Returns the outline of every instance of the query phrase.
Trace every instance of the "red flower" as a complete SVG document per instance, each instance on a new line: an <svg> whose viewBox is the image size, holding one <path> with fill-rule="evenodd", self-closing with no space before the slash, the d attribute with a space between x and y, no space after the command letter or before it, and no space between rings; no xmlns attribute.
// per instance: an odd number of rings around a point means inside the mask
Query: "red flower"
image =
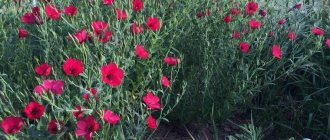
<svg viewBox="0 0 330 140"><path fill-rule="evenodd" d="M99 125L95 119L92 115L88 116L87 118L79 120L77 123L77 128L75 132L76 135L80 136L84 136L86 140L90 140L92 137L93 133L99 129Z"/></svg>
<svg viewBox="0 0 330 140"><path fill-rule="evenodd" d="M140 45L136 45L135 48L135 52L136 56L142 59L147 59L149 56L149 52L145 50L144 46Z"/></svg>
<svg viewBox="0 0 330 140"><path fill-rule="evenodd" d="M225 16L224 17L224 21L227 23L231 22L231 16L227 15Z"/></svg>
<svg viewBox="0 0 330 140"><path fill-rule="evenodd" d="M231 8L230 10L230 14L235 16L236 15L240 14L239 13L239 10L236 8Z"/></svg>
<svg viewBox="0 0 330 140"><path fill-rule="evenodd" d="M23 16L21 17L21 21L25 24L34 24L36 20L35 21L35 17L33 13L27 13L23 14Z"/></svg>
<svg viewBox="0 0 330 140"><path fill-rule="evenodd" d="M44 106L38 103L39 102L31 101L24 109L24 111L27 117L32 120L37 119L39 119L43 114L45 110Z"/></svg>
<svg viewBox="0 0 330 140"><path fill-rule="evenodd" d="M177 65L179 63L179 59L174 57L165 57L163 60L165 63L171 66Z"/></svg>
<svg viewBox="0 0 330 140"><path fill-rule="evenodd" d="M94 22L93 23L92 21L91 26L93 30L95 35L99 35L103 33L103 32L107 30L108 24L109 23L105 22L99 20Z"/></svg>
<svg viewBox="0 0 330 140"><path fill-rule="evenodd" d="M51 91L53 94L58 95L62 94L63 93L63 89L64 83L62 80L44 80L42 85L44 89L44 90L49 91Z"/></svg>
<svg viewBox="0 0 330 140"><path fill-rule="evenodd" d="M302 3L296 3L293 8L298 9L300 9L302 5Z"/></svg>
<svg viewBox="0 0 330 140"><path fill-rule="evenodd" d="M154 119L152 115L149 115L147 118L147 123L148 127L152 129L156 129L157 127L157 123L155 117Z"/></svg>
<svg viewBox="0 0 330 140"><path fill-rule="evenodd" d="M148 28L153 31L159 30L160 26L160 23L157 17L148 17L148 18L146 22Z"/></svg>
<svg viewBox="0 0 330 140"><path fill-rule="evenodd" d="M274 44L272 48L272 54L275 58L280 59L281 59L281 51L280 47L276 44Z"/></svg>
<svg viewBox="0 0 330 140"><path fill-rule="evenodd" d="M112 37L112 33L109 31L105 31L105 32L102 38L99 38L99 42L100 41L104 43L107 43Z"/></svg>
<svg viewBox="0 0 330 140"><path fill-rule="evenodd" d="M113 87L115 87L119 86L122 82L122 80L124 76L124 71L122 69L118 68L116 64L114 63L110 63L101 67L102 78L103 82L104 82L109 85Z"/></svg>
<svg viewBox="0 0 330 140"><path fill-rule="evenodd" d="M18 30L18 34L19 38L23 38L28 36L29 33L23 28L19 28Z"/></svg>
<svg viewBox="0 0 330 140"><path fill-rule="evenodd" d="M55 119L51 120L48 124L48 132L55 135L55 134L59 134L60 133L64 130L64 126L63 122Z"/></svg>
<svg viewBox="0 0 330 140"><path fill-rule="evenodd" d="M259 15L262 17L265 17L267 14L267 10L264 9L259 11Z"/></svg>
<svg viewBox="0 0 330 140"><path fill-rule="evenodd" d="M86 90L91 93L93 97L97 100L98 100L97 91L95 88L87 88ZM88 102L89 100L89 95L91 94L87 93L84 93L83 98L86 99L84 100Z"/></svg>
<svg viewBox="0 0 330 140"><path fill-rule="evenodd" d="M311 30L314 35L322 36L324 33L323 29L317 27L313 27L312 30Z"/></svg>
<svg viewBox="0 0 330 140"><path fill-rule="evenodd" d="M126 11L125 10L117 9L116 9L115 13L116 11L116 16L117 20L126 20L127 16Z"/></svg>
<svg viewBox="0 0 330 140"><path fill-rule="evenodd" d="M281 18L278 22L279 25L283 25L286 21L286 20L282 18L282 20Z"/></svg>
<svg viewBox="0 0 330 140"><path fill-rule="evenodd" d="M39 7L32 7L32 13L34 14L35 18L35 22L39 25L43 24L43 20L41 16Z"/></svg>
<svg viewBox="0 0 330 140"><path fill-rule="evenodd" d="M57 20L61 18L61 10L56 8L54 5L50 4L51 5L47 5L45 8L45 12L48 18L49 17L51 19Z"/></svg>
<svg viewBox="0 0 330 140"><path fill-rule="evenodd" d="M296 37L295 33L290 31L289 33L288 31L288 36L289 40L294 40Z"/></svg>
<svg viewBox="0 0 330 140"><path fill-rule="evenodd" d="M64 12L66 15L73 16L77 14L77 8L71 4L68 6L64 7Z"/></svg>
<svg viewBox="0 0 330 140"><path fill-rule="evenodd" d="M143 98L144 103L148 106L146 107L152 110L155 109L160 109L161 105L160 107L159 101L159 97L154 95L152 92L148 91L147 93Z"/></svg>
<svg viewBox="0 0 330 140"><path fill-rule="evenodd" d="M241 52L246 53L250 52L249 51L249 47L250 49L249 43L245 42L241 42L239 45L239 47L241 51Z"/></svg>
<svg viewBox="0 0 330 140"><path fill-rule="evenodd" d="M254 19L251 19L249 22L249 26L253 29L257 29L261 27L262 25L263 24L259 21Z"/></svg>
<svg viewBox="0 0 330 140"><path fill-rule="evenodd" d="M43 92L45 92L46 91L44 87L41 85L37 85L34 89L33 91L39 95L41 96Z"/></svg>
<svg viewBox="0 0 330 140"><path fill-rule="evenodd" d="M268 34L268 37L272 37L274 34L273 30L272 32L271 30Z"/></svg>
<svg viewBox="0 0 330 140"><path fill-rule="evenodd" d="M142 10L143 6L143 1L141 0L133 0L132 5L134 11L137 12L141 10Z"/></svg>
<svg viewBox="0 0 330 140"><path fill-rule="evenodd" d="M77 105L79 106L75 106L76 111L74 111L72 112L74 116L78 119L80 119L84 117L81 106Z"/></svg>
<svg viewBox="0 0 330 140"><path fill-rule="evenodd" d="M199 11L200 12L197 12L196 16L199 18L203 17L205 15L203 13Z"/></svg>
<svg viewBox="0 0 330 140"><path fill-rule="evenodd" d="M40 75L41 76L49 76L51 72L52 67L47 63L42 63L44 64L37 65L34 69L36 74Z"/></svg>
<svg viewBox="0 0 330 140"><path fill-rule="evenodd" d="M246 34L250 31L248 29L244 28L242 32L244 34Z"/></svg>
<svg viewBox="0 0 330 140"><path fill-rule="evenodd" d="M104 110L103 119L104 121L108 123L113 125L117 124L120 119L120 116L116 114L110 110Z"/></svg>
<svg viewBox="0 0 330 140"><path fill-rule="evenodd" d="M132 33L135 34L139 34L144 32L144 29L142 25L136 25L136 23L132 23Z"/></svg>
<svg viewBox="0 0 330 140"><path fill-rule="evenodd" d="M247 14L252 15L256 12L258 8L258 4L255 2L248 2L245 8L246 15Z"/></svg>
<svg viewBox="0 0 330 140"><path fill-rule="evenodd" d="M236 31L234 31L232 35L233 38L235 39L239 39L240 37L240 32Z"/></svg>
<svg viewBox="0 0 330 140"><path fill-rule="evenodd" d="M80 60L71 58L68 58L64 63L62 67L63 70L66 75L73 76L77 76L83 72L84 68L82 62Z"/></svg>
<svg viewBox="0 0 330 140"><path fill-rule="evenodd" d="M169 88L171 86L171 82L170 81L166 76L162 76L161 81L163 86Z"/></svg>
<svg viewBox="0 0 330 140"><path fill-rule="evenodd" d="M1 124L0 123L2 129L4 133L9 134L14 134L18 132L22 129L23 125L23 119L21 117L9 116L2 119Z"/></svg>
<svg viewBox="0 0 330 140"><path fill-rule="evenodd" d="M325 43L327 48L330 49L330 38L327 38Z"/></svg>
<svg viewBox="0 0 330 140"><path fill-rule="evenodd" d="M113 5L114 1L115 0L103 0L103 4L106 5Z"/></svg>
<svg viewBox="0 0 330 140"><path fill-rule="evenodd" d="M81 29L81 30L74 34L74 36L78 41L79 43L83 43L87 38L88 34L87 36L87 33L85 29Z"/></svg>

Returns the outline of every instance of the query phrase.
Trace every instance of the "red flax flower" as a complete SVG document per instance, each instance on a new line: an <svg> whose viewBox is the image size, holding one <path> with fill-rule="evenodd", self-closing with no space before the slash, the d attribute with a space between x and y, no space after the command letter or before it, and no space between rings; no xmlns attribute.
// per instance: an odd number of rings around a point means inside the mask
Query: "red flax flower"
<svg viewBox="0 0 330 140"><path fill-rule="evenodd" d="M88 35L85 29L81 29L81 30L74 34L75 40L76 38L79 43L83 43L87 38Z"/></svg>
<svg viewBox="0 0 330 140"><path fill-rule="evenodd" d="M98 100L97 91L95 88L87 88L86 90L91 93L93 97L97 100ZM86 100L84 101L88 101L86 102L90 101L89 98L90 94L86 92L85 94L84 92L83 98Z"/></svg>
<svg viewBox="0 0 330 140"><path fill-rule="evenodd" d="M257 29L261 27L262 25L263 24L259 21L254 19L250 19L252 20L249 20L249 26L253 29Z"/></svg>
<svg viewBox="0 0 330 140"><path fill-rule="evenodd" d="M41 16L39 7L32 7L32 12L35 16L35 20L36 24L40 25L43 24L43 20Z"/></svg>
<svg viewBox="0 0 330 140"><path fill-rule="evenodd" d="M170 81L166 76L162 76L161 81L163 86L169 88L171 86L171 82Z"/></svg>
<svg viewBox="0 0 330 140"><path fill-rule="evenodd" d="M267 14L267 10L264 9L259 11L259 15L262 17L265 17Z"/></svg>
<svg viewBox="0 0 330 140"><path fill-rule="evenodd" d="M199 19L200 18L204 16L203 12L200 11L196 13L196 15Z"/></svg>
<svg viewBox="0 0 330 140"><path fill-rule="evenodd" d="M116 9L115 13L116 11L116 16L117 20L126 20L127 19L127 15L125 10L120 9Z"/></svg>
<svg viewBox="0 0 330 140"><path fill-rule="evenodd" d="M239 49L240 49L242 53L248 53L249 51L250 46L249 43L245 42L241 42L239 45Z"/></svg>
<svg viewBox="0 0 330 140"><path fill-rule="evenodd" d="M21 17L21 21L25 24L34 24L36 21L35 17L33 13L27 13L23 14L23 16Z"/></svg>
<svg viewBox="0 0 330 140"><path fill-rule="evenodd" d="M88 116L87 118L79 120L77 123L77 129L75 130L75 134L79 136L84 136L85 138L85 140L90 140L92 137L93 133L99 129L99 125L95 119L92 115Z"/></svg>
<svg viewBox="0 0 330 140"><path fill-rule="evenodd" d="M224 22L228 23L231 22L231 16L227 15L225 16L224 17Z"/></svg>
<svg viewBox="0 0 330 140"><path fill-rule="evenodd" d="M141 0L133 0L132 5L133 10L136 12L137 12L143 9L143 1Z"/></svg>
<svg viewBox="0 0 330 140"><path fill-rule="evenodd" d="M147 118L147 124L150 129L156 129L157 127L157 123L155 117L154 119L152 115L149 115Z"/></svg>
<svg viewBox="0 0 330 140"><path fill-rule="evenodd" d="M289 40L294 40L296 37L295 33L290 31L289 33L288 31L288 36Z"/></svg>
<svg viewBox="0 0 330 140"><path fill-rule="evenodd" d="M135 48L135 52L136 56L140 58L141 59L147 59L149 56L149 52L145 50L144 46L140 45L136 45Z"/></svg>
<svg viewBox="0 0 330 140"><path fill-rule="evenodd" d="M330 49L330 38L327 38L325 42L327 48Z"/></svg>
<svg viewBox="0 0 330 140"><path fill-rule="evenodd" d="M48 18L49 17L50 19L57 20L61 18L61 10L55 7L55 5L50 4L45 7L45 12Z"/></svg>
<svg viewBox="0 0 330 140"><path fill-rule="evenodd" d="M75 106L76 111L74 111L72 112L74 116L78 119L82 119L84 117L81 106L77 105L78 106Z"/></svg>
<svg viewBox="0 0 330 140"><path fill-rule="evenodd" d="M281 59L281 51L280 47L276 44L274 44L272 48L272 54L275 58L280 59Z"/></svg>
<svg viewBox="0 0 330 140"><path fill-rule="evenodd" d="M108 123L113 125L117 124L120 119L120 116L116 114L110 110L104 110L103 115L103 120Z"/></svg>
<svg viewBox="0 0 330 140"><path fill-rule="evenodd" d="M55 135L55 134L59 134L60 133L64 130L64 126L63 122L55 119L51 120L48 124L48 132Z"/></svg>
<svg viewBox="0 0 330 140"><path fill-rule="evenodd" d="M281 18L278 22L279 25L283 25L286 21L286 20L282 18L282 20Z"/></svg>
<svg viewBox="0 0 330 140"><path fill-rule="evenodd" d="M154 31L161 29L160 28L160 23L158 18L156 17L148 17L147 21L146 22L147 27L151 30Z"/></svg>
<svg viewBox="0 0 330 140"><path fill-rule="evenodd" d="M84 68L82 62L80 60L71 58L68 58L64 63L62 67L63 70L66 75L73 76L77 76L83 72Z"/></svg>
<svg viewBox="0 0 330 140"><path fill-rule="evenodd" d="M124 71L122 69L118 68L116 64L114 63L110 63L101 67L102 78L103 82L113 87L115 87L119 86L122 82L122 80L124 76Z"/></svg>
<svg viewBox="0 0 330 140"><path fill-rule="evenodd" d="M109 31L105 31L105 32L102 37L100 35L99 41L101 41L103 43L107 43L112 37L112 33Z"/></svg>
<svg viewBox="0 0 330 140"><path fill-rule="evenodd" d="M236 15L240 14L239 13L239 10L236 8L231 8L230 10L230 14L235 16Z"/></svg>
<svg viewBox="0 0 330 140"><path fill-rule="evenodd" d="M232 35L233 38L235 39L239 39L240 37L240 32L236 31L234 31Z"/></svg>
<svg viewBox="0 0 330 140"><path fill-rule="evenodd" d="M155 109L160 109L161 105L160 107L159 101L159 97L154 95L151 91L148 91L147 93L143 98L144 103L148 106L146 107L152 110Z"/></svg>
<svg viewBox="0 0 330 140"><path fill-rule="evenodd" d="M323 29L317 27L313 27L312 30L311 30L314 35L322 36L324 33Z"/></svg>
<svg viewBox="0 0 330 140"><path fill-rule="evenodd" d="M103 4L106 5L113 5L114 1L115 0L103 0Z"/></svg>
<svg viewBox="0 0 330 140"><path fill-rule="evenodd" d="M245 10L246 14L252 15L255 14L255 13L258 9L258 3L254 2L248 2L246 5Z"/></svg>
<svg viewBox="0 0 330 140"><path fill-rule="evenodd" d="M45 91L51 91L53 94L58 95L62 94L63 92L64 81L60 80L44 80L42 86Z"/></svg>
<svg viewBox="0 0 330 140"><path fill-rule="evenodd" d="M268 37L273 37L275 33L276 32L271 31L268 33Z"/></svg>
<svg viewBox="0 0 330 140"><path fill-rule="evenodd" d="M35 86L35 87L33 91L35 93L36 93L41 96L44 91L47 91L45 89L42 85L39 85Z"/></svg>
<svg viewBox="0 0 330 140"><path fill-rule="evenodd" d="M177 65L179 63L179 59L175 57L165 57L163 60L165 63L171 66Z"/></svg>
<svg viewBox="0 0 330 140"><path fill-rule="evenodd" d="M19 28L18 30L18 34L19 38L23 38L27 37L29 33L28 34L28 30L27 32L24 28Z"/></svg>
<svg viewBox="0 0 330 140"><path fill-rule="evenodd" d="M242 34L246 34L250 31L249 30L245 28L242 30Z"/></svg>
<svg viewBox="0 0 330 140"><path fill-rule="evenodd" d="M37 65L34 69L34 70L37 75L44 76L49 76L51 72L52 67L47 63L43 63L39 65Z"/></svg>
<svg viewBox="0 0 330 140"><path fill-rule="evenodd" d="M77 14L77 8L71 4L69 6L65 6L64 9L64 13L69 16L73 16Z"/></svg>
<svg viewBox="0 0 330 140"><path fill-rule="evenodd" d="M23 119L21 117L9 116L2 119L1 124L0 123L2 129L4 133L9 134L13 134L17 133L22 129L23 125Z"/></svg>
<svg viewBox="0 0 330 140"><path fill-rule="evenodd" d="M137 24L133 22L132 25L132 29L131 29L133 34L139 34L144 32L144 29L142 25L137 25Z"/></svg>
<svg viewBox="0 0 330 140"><path fill-rule="evenodd" d="M45 108L45 107L37 102L33 101L31 101L24 109L24 111L27 117L32 120L37 119L38 119L44 114Z"/></svg>
<svg viewBox="0 0 330 140"><path fill-rule="evenodd" d="M93 30L95 35L99 35L106 31L108 26L108 23L104 21L99 20L94 22L93 23L92 21L91 26Z"/></svg>
<svg viewBox="0 0 330 140"><path fill-rule="evenodd" d="M301 9L302 3L296 3L293 8L297 9Z"/></svg>

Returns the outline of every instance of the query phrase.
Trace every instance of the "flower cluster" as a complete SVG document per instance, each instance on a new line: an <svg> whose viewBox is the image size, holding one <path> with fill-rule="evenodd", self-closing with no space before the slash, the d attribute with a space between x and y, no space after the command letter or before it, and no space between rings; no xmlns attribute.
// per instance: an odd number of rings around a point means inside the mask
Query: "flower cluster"
<svg viewBox="0 0 330 140"><path fill-rule="evenodd" d="M22 117L16 116L8 116L2 119L1 124L4 133L9 134L15 134L22 130L29 120L33 120L37 121L47 116L48 121L47 130L50 134L55 135L68 132L67 125L68 121L54 116L50 111L54 109L49 106L57 106L56 101L50 104L47 104L49 97L55 97L54 100L58 100L63 96L70 94L72 86L77 86L72 81L79 81L85 84L84 78L88 71L95 70L86 64L86 58L74 55L68 53L60 63L60 68L57 63L50 60L35 65L34 70L37 81L41 83L35 85L33 90L35 98L25 105ZM79 6L72 3L62 8L50 1L45 1L44 7L33 7L31 12L27 12L22 15L21 22L29 28L18 27L18 38L29 38L29 30L33 33L33 28L45 26L51 22L61 23L71 22L66 19L73 19L80 15ZM109 105L104 105L97 109L98 111L86 112L93 109L86 108L81 105L76 105L73 110L69 111L76 124L74 133L76 136L83 137L88 140L92 138L94 133L105 125L117 125L123 118L117 109L108 109ZM78 27L72 32L68 32L69 36L63 38L69 43L82 46L87 45L102 45L106 46L111 44L115 35L110 28L112 23L107 20L102 18L102 20L98 19L93 20L89 23L89 27ZM97 84L106 87L106 89L118 89L125 84L125 76L127 76L125 72L126 67L119 62L109 61L105 64L98 65L98 73L92 73L98 76ZM153 115L151 110L162 110L161 100L161 96L150 90L147 90L145 95L141 95L142 101L138 102L146 106L147 114L144 114L145 126L153 129L157 129L157 118ZM155 34L161 32L161 19L155 15L145 17L145 23L139 23L135 21L129 23L127 27L130 27L132 36L138 36L148 32ZM95 101L96 103L111 96L101 95L101 90L97 87L85 87L80 89L84 92L80 98L87 104L91 104ZM149 50L150 47L143 45L143 43L136 43L133 52L135 52L135 60L145 63L154 57ZM123 22L134 16L127 12L130 10L122 8L112 8L115 15L116 22ZM164 56L161 59L155 58L158 62L166 65L166 67L172 67L178 65L180 61L179 57L169 56ZM170 89L172 85L170 79L171 77L164 74L159 77L158 82L159 87L166 89ZM128 6L137 14L144 10L144 4L142 0L132 0ZM114 7L115 0L102 0L102 5L104 8L109 7ZM102 120L103 124L99 122Z"/></svg>

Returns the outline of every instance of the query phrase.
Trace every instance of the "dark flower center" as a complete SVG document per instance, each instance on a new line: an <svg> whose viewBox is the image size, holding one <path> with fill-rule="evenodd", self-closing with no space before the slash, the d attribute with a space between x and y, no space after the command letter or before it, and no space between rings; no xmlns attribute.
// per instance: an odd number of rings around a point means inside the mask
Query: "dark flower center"
<svg viewBox="0 0 330 140"><path fill-rule="evenodd" d="M69 70L71 74L75 73L75 69L73 68L69 68Z"/></svg>
<svg viewBox="0 0 330 140"><path fill-rule="evenodd" d="M105 77L110 80L113 76L110 74L109 74Z"/></svg>
<svg viewBox="0 0 330 140"><path fill-rule="evenodd" d="M38 111L38 109L34 108L33 108L31 112L32 115L37 115Z"/></svg>

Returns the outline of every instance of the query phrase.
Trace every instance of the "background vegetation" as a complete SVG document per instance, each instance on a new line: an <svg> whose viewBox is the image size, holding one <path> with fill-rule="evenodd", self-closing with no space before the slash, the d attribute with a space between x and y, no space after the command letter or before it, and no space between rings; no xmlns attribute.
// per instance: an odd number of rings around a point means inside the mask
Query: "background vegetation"
<svg viewBox="0 0 330 140"><path fill-rule="evenodd" d="M189 134L190 138L203 139L198 133L205 124L210 126L211 139L220 139L225 137L229 139L283 139L296 138L329 139L330 125L330 78L330 49L326 47L325 40L330 37L330 4L328 0L280 1L258 0L259 10L253 15L245 15L246 0L237 1L227 0L190 0L144 1L144 11L135 14L131 9L129 1L117 1L110 7L102 5L101 0L94 0L91 4L87 1L51 1L58 7L63 7L71 3L78 7L78 14L74 17L63 16L58 22L50 20L41 12L45 23L40 26L27 26L20 22L21 15L30 10L31 1L25 1L19 6L11 1L6 1L0 8L0 99L1 118L10 115L20 116L25 105L32 99L47 104L54 101L59 108L46 107L54 114L46 114L37 122L27 122L26 127L15 137L22 138L33 138L37 136L46 136L58 138L78 138L73 133L76 121L69 112L62 114L66 110L72 110L77 103L88 108L95 109L91 114L97 114L95 110L111 108L123 116L121 122L113 127L102 127L94 137L108 139L145 139L156 132L145 125L145 116L152 114L158 117L159 124L169 125L186 126L192 123L199 124L195 128L196 133ZM58 97L41 98L33 94L33 88L44 80L35 74L34 67L42 62L49 62L53 67L52 78L66 80L69 86L64 89L67 93ZM90 23L98 19L108 21L114 34L112 40L106 44L96 42L82 44L66 41L67 37L82 28L86 28L92 34ZM126 73L123 84L119 88L113 89L103 84L100 79L99 68L110 60L116 62ZM61 65L68 56L80 58L84 63L86 70L79 78L66 77L61 70ZM159 17L161 22L161 29L155 32L147 31L138 37L130 33L131 21L145 24L146 18L151 15ZM161 111L146 110L141 98L149 88L161 97L161 102L164 107ZM61 135L51 136L44 130L49 120L55 117L71 123ZM85 103L81 96L85 88L95 86L100 92L100 102ZM142 43L150 50L151 58L144 62L135 58L133 46L137 43ZM114 6L127 10L128 16L127 21L117 21L113 10ZM176 56L180 58L179 66L169 67L161 61L166 56ZM173 83L170 89L162 87L159 79L162 74L168 75ZM272 56L272 44L278 44L283 52L280 60ZM254 30L248 26L249 19L256 19L262 21L262 28ZM19 39L17 33L18 27L25 27L30 33L29 38ZM251 45L248 53L242 53L237 45L244 41ZM314 27L322 28L326 33L322 36L316 36L310 31ZM237 8L241 13L235 16L230 14L230 8ZM293 40L288 40L288 31L293 31L297 37ZM240 38L235 40L232 36L234 31L240 32ZM257 14L262 9L267 10L267 15L263 17ZM229 14L232 22L226 23L223 18ZM296 3L303 3L300 9L293 8ZM276 22L281 19L285 19L285 24L280 25ZM267 36L271 31L275 32L273 37ZM155 131L166 131L164 126ZM39 7L44 7L45 3L39 2ZM224 127L231 127L230 131L223 130ZM114 98L110 104L108 98ZM196 16L202 12L202 17ZM8 138L5 133L0 134ZM248 33L242 33L247 29Z"/></svg>

